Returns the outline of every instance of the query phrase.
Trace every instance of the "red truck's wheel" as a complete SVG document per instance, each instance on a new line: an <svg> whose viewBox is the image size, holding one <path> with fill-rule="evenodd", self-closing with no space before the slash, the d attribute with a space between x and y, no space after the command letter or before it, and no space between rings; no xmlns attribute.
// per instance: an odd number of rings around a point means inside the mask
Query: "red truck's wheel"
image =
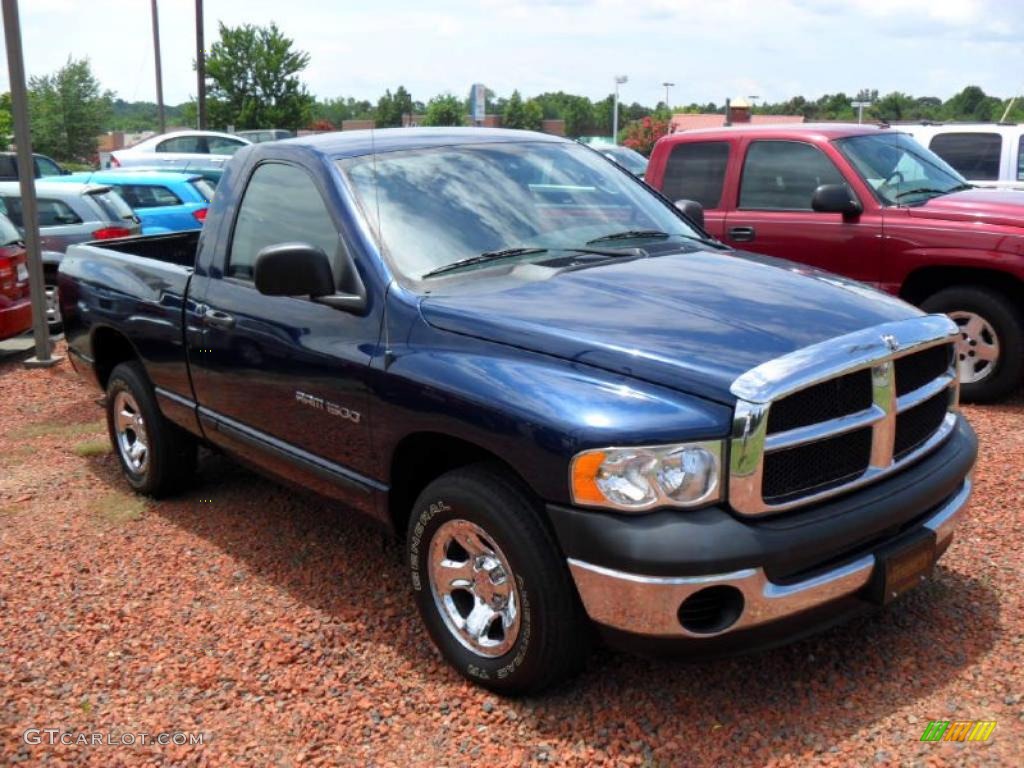
<svg viewBox="0 0 1024 768"><path fill-rule="evenodd" d="M1001 292L982 286L964 286L944 289L925 300L921 306L925 311L947 313L958 325L962 333L957 346L961 378L961 398L968 402L990 402L1011 394L1020 386L1024 363L1024 317L1011 299Z"/></svg>
<svg viewBox="0 0 1024 768"><path fill-rule="evenodd" d="M448 472L430 484L418 498L410 519L406 546L415 599L429 634L449 663L474 682L506 695L538 692L574 674L585 663L588 628L565 562L540 516L537 505L512 477L498 469L483 464Z"/></svg>
<svg viewBox="0 0 1024 768"><path fill-rule="evenodd" d="M192 437L163 417L158 408L152 388L142 366L138 362L121 363L114 368L108 381L106 403L108 431L126 478L136 491L154 496L161 496L180 491L188 478L194 473L197 459L197 444Z"/></svg>

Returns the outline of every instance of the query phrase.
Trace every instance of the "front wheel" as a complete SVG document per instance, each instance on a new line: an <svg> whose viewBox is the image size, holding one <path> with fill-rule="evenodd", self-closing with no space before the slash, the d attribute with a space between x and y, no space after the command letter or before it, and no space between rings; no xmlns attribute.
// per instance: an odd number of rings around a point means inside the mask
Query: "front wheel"
<svg viewBox="0 0 1024 768"><path fill-rule="evenodd" d="M965 286L944 289L925 300L921 305L925 311L946 313L959 326L960 334L957 344L958 363L961 381L961 398L967 402L991 402L1010 395L1020 386L1024 363L1024 317L1011 299L999 291L982 286Z"/></svg>
<svg viewBox="0 0 1024 768"><path fill-rule="evenodd" d="M554 685L580 669L586 657L587 625L569 571L535 503L511 476L492 466L477 465L449 472L431 483L419 496L410 519L407 540L407 560L417 605L429 634L448 662L464 675L483 686L506 695L533 693Z"/></svg>

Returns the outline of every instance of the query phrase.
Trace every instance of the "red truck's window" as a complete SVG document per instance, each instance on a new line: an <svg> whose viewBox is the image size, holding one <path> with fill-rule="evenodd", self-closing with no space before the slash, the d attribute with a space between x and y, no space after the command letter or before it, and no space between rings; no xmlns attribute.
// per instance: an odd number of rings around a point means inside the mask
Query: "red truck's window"
<svg viewBox="0 0 1024 768"><path fill-rule="evenodd" d="M997 133L960 132L938 134L932 138L929 148L943 159L964 177L973 180L998 180L1003 138Z"/></svg>
<svg viewBox="0 0 1024 768"><path fill-rule="evenodd" d="M844 184L845 180L828 157L815 147L809 144L795 141L756 141L749 146L744 164L740 191L739 208L759 210L812 210L811 201L817 186L827 184Z"/></svg>
<svg viewBox="0 0 1024 768"><path fill-rule="evenodd" d="M667 161L663 184L663 193L672 200L687 199L696 201L706 209L714 209L720 206L729 155L729 143L724 141L681 143L673 147Z"/></svg>

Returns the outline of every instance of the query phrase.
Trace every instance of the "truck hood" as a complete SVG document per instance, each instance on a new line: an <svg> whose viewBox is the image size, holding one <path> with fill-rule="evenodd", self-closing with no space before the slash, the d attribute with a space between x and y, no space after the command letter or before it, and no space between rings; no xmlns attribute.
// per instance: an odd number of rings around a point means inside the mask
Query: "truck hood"
<svg viewBox="0 0 1024 768"><path fill-rule="evenodd" d="M914 218L957 220L1020 227L1024 227L1024 192L1004 189L990 189L974 188L934 198L921 205L907 208L909 215Z"/></svg>
<svg viewBox="0 0 1024 768"><path fill-rule="evenodd" d="M428 296L421 301L422 316L434 327L593 366L728 404L736 400L728 389L735 378L755 366L805 346L871 326L921 314L912 307L858 283L792 263L754 254L692 251L626 261L607 262L584 269L563 272L538 265L524 265L512 270L507 278L463 280L448 293Z"/></svg>

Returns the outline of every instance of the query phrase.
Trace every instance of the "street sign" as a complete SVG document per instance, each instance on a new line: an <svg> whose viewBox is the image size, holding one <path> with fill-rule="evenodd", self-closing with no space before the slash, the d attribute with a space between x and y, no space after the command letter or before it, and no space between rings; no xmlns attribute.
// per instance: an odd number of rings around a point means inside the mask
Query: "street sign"
<svg viewBox="0 0 1024 768"><path fill-rule="evenodd" d="M486 88L483 84L477 83L472 85L471 94L471 102L472 118L475 123L483 123L486 112Z"/></svg>

